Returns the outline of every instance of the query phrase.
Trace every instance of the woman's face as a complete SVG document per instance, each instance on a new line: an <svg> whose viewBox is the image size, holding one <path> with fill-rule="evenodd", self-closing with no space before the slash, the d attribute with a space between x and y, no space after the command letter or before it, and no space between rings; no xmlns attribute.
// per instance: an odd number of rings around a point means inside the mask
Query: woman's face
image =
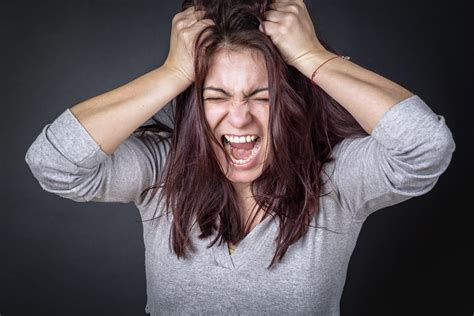
<svg viewBox="0 0 474 316"><path fill-rule="evenodd" d="M225 176L235 185L247 185L261 174L263 169L263 164L267 156L268 137L267 132L269 121L269 101L268 80L264 57L260 52L244 50L236 51L222 49L215 54L211 60L210 67L204 85L203 95L205 114L208 123L216 138L221 141L223 146L233 159L229 167L229 173ZM213 147L223 171L227 170L228 164L221 149L213 143Z"/></svg>

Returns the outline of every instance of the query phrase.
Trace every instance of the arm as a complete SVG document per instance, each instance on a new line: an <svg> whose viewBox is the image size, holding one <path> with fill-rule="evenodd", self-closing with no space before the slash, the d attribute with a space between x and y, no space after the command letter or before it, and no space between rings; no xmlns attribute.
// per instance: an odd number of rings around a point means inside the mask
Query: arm
<svg viewBox="0 0 474 316"><path fill-rule="evenodd" d="M197 20L197 15L192 7L174 16L169 55L163 66L144 75L121 87L78 104L65 111L50 124L46 125L26 153L25 159L33 174L45 190L76 201L127 202L141 202L139 195L143 189L155 183L158 174L162 169L167 152L170 146L169 140L162 141L155 135L147 134L144 140L130 134L194 81L193 59L190 52L195 34L209 24L208 20Z"/></svg>
<svg viewBox="0 0 474 316"><path fill-rule="evenodd" d="M177 95L183 91L190 84L186 78L182 78L176 70L162 66L116 89L90 99L71 107L70 110L95 141L107 155L111 155L124 140L135 130L161 109Z"/></svg>
<svg viewBox="0 0 474 316"><path fill-rule="evenodd" d="M328 62L319 70L314 79L316 83L345 108L370 135L366 137L345 139L334 148L333 155L337 159L327 167L327 174L334 174L333 181L341 206L350 212L354 220L363 220L374 211L426 193L433 188L441 174L447 169L455 148L454 141L443 116L435 114L422 99L395 83L383 77L344 59L337 58ZM325 50L316 37L314 27L302 0L276 0L265 15L266 19L261 28L272 40L287 63L293 66L310 79L314 70L325 61L336 55Z"/></svg>
<svg viewBox="0 0 474 316"><path fill-rule="evenodd" d="M374 128L387 111L396 104L414 95L405 88L390 80L360 66L348 60L340 58L335 58L320 68L313 79L317 84L321 88L346 109L352 115L368 134L371 134ZM324 50L313 51L299 61L297 69L310 79L314 70L320 65L328 59L337 55L331 52Z"/></svg>
<svg viewBox="0 0 474 316"><path fill-rule="evenodd" d="M166 105L172 99L187 88L194 80L194 70L192 53L195 36L206 26L213 24L212 20L202 19L202 11L195 11L193 6L177 14L173 19L169 54L163 66L144 75L125 85L114 90L85 101L72 107L71 111L77 118L93 138L107 154L111 154L133 131Z"/></svg>
<svg viewBox="0 0 474 316"><path fill-rule="evenodd" d="M348 138L337 144L333 149L334 161L325 166L327 175L332 175L331 182L336 190L339 201L343 209L348 210L352 215L353 220L363 221L372 213L383 208L397 204L414 197L428 193L435 185L440 177L446 170L450 164L455 147L455 143L443 116L435 114L422 99L415 95L396 104L387 111L372 130L372 134L366 137Z"/></svg>
<svg viewBox="0 0 474 316"><path fill-rule="evenodd" d="M386 112L395 104L413 95L414 94L392 81L342 58L337 58L330 61L320 68L314 79L321 88L351 113L361 126L370 134L377 123ZM265 14L265 20L262 24L260 30L265 32L276 46L287 63L297 69L310 79L314 70L325 61L336 55L326 50L317 38L313 24L303 1L299 0L276 0Z"/></svg>
<svg viewBox="0 0 474 316"><path fill-rule="evenodd" d="M129 136L111 155L106 154L95 141L70 110L66 110L50 124L46 125L36 139L30 146L26 154L25 159L32 173L45 191L79 202L95 201L100 202L120 202L124 203L133 202L140 204L148 200L148 195L144 198L140 194L144 189L157 181L157 177L162 171L170 145L169 138L160 140L156 134L148 133L143 141L134 135Z"/></svg>
<svg viewBox="0 0 474 316"><path fill-rule="evenodd" d="M141 203L140 192L157 181L157 177L163 168L167 153L170 147L169 140L160 142L156 135L146 134L146 141L130 134L184 88L186 83L173 72L161 67L124 86L81 103L65 111L50 124L46 125L26 153L25 160L34 176L45 191L79 202L95 201L104 202Z"/></svg>

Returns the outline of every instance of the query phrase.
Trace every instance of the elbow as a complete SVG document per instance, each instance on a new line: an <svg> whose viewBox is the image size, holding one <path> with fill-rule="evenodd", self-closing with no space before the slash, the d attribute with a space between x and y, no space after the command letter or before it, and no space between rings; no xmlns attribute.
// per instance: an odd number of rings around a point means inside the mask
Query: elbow
<svg viewBox="0 0 474 316"><path fill-rule="evenodd" d="M439 132L421 145L408 152L388 157L385 168L387 177L394 187L394 190L409 196L419 196L428 193L436 184L441 175L446 171L450 164L456 147L454 140L450 131L447 127L442 127Z"/></svg>
<svg viewBox="0 0 474 316"><path fill-rule="evenodd" d="M33 152L34 150L33 145L35 144L32 144L28 149L25 155L24 159L26 163L30 169L31 170L33 165L36 161L36 157Z"/></svg>
<svg viewBox="0 0 474 316"><path fill-rule="evenodd" d="M42 189L47 192L52 193L61 197L80 202L86 201L81 195L77 193L76 189L71 187L71 183L77 181L77 175L68 172L64 172L64 170L71 170L69 166L65 166L59 162L52 164L53 159L48 154L48 152L33 143L28 149L25 155L24 159L32 174L39 184Z"/></svg>
<svg viewBox="0 0 474 316"><path fill-rule="evenodd" d="M440 130L436 138L436 150L439 154L438 155L438 160L444 165L448 166L452 158L454 152L456 148L456 144L454 140L453 136L450 130L447 126L443 126Z"/></svg>
<svg viewBox="0 0 474 316"><path fill-rule="evenodd" d="M44 155L42 155L41 150L41 148L40 148L33 143L28 149L25 155L24 159L26 163L33 175L39 181L42 177L42 172L45 159Z"/></svg>
<svg viewBox="0 0 474 316"><path fill-rule="evenodd" d="M456 148L456 145L452 134L449 128L445 125L440 128L436 134L431 137L429 146L427 146L430 150L426 154L427 157L425 158L430 168L429 168L434 175L438 177L446 171L451 162L453 154Z"/></svg>
<svg viewBox="0 0 474 316"><path fill-rule="evenodd" d="M430 139L430 145L433 164L435 168L442 172L444 172L448 167L451 161L454 152L456 147L452 132L446 124L444 117L440 115L437 115L438 123L438 127L437 131Z"/></svg>

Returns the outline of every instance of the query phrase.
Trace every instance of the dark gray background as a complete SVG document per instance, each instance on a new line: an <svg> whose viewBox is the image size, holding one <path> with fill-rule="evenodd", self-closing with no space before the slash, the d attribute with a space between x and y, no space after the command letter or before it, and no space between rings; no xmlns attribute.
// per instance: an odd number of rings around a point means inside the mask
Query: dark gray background
<svg viewBox="0 0 474 316"><path fill-rule="evenodd" d="M146 301L143 240L139 213L132 204L77 203L43 191L30 172L24 160L25 152L44 126L52 121L66 109L84 100L118 87L161 65L167 54L171 19L180 6L180 1L43 1L29 4L18 1L1 2L1 24L2 156L0 231L0 315L143 315ZM472 114L472 67L473 52L468 43L472 40L467 29L467 9L455 0L433 6L433 1L322 0L312 1L311 7L318 35L338 50L352 57L352 61L397 82L420 96L435 112L443 115L455 138L457 149L449 168L432 191L425 195L377 212L370 216L364 225L351 260L341 304L341 315L472 315L472 282L468 257L472 252L472 222L467 217L473 209L468 195L472 188L472 170L468 162L472 149L472 123L467 121Z"/></svg>

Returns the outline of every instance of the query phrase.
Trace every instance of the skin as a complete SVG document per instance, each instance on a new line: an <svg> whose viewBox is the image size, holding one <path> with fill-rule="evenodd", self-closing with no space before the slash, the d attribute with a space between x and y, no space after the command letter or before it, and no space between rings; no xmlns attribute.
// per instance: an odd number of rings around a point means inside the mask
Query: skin
<svg viewBox="0 0 474 316"><path fill-rule="evenodd" d="M267 147L268 143L269 106L268 77L263 55L259 52L240 49L236 50L221 49L213 56L208 73L205 80L203 95L206 120L219 141L223 135L260 135L262 142L260 149L256 156L257 164L250 168L242 170L237 169L226 161L223 151L215 143L213 146L223 171L230 167L226 177L231 181L239 196L242 204L242 208L248 212L255 203L250 190L250 183L262 173L264 161L268 155ZM255 90L257 92L250 96Z"/></svg>
<svg viewBox="0 0 474 316"><path fill-rule="evenodd" d="M313 81L347 110L353 116L369 135L382 117L392 106L413 95L413 93L394 82L360 66L346 59L338 58L331 60L319 69ZM337 55L325 49L316 36L315 29L303 0L276 0L270 6L270 10L265 12L265 19L259 29L269 36L287 63L293 66L310 79L314 71L327 60Z"/></svg>
<svg viewBox="0 0 474 316"><path fill-rule="evenodd" d="M276 0L265 14L265 19L259 28L270 38L288 64L293 66L327 93L346 109L369 134L388 110L397 103L413 95L410 91L386 78L345 59L337 58L332 60L319 69L316 76L312 78L313 71L330 58L336 55L324 49L318 39L307 9L302 0ZM195 38L206 26L214 24L212 20L202 19L203 12L191 7L175 15L172 22L169 54L163 65L118 88L82 102L72 107L71 111L105 153L111 155L122 142L137 128L149 119L189 86L194 80L193 57L194 53L192 49ZM244 126L247 119L249 124L241 129L254 128L263 131L262 120L254 120L253 116L247 118L247 110L243 104L239 104L230 111L219 127L217 123L215 129L236 128L230 124L229 118L237 118L244 113ZM230 178L236 181L242 200L246 201L248 191L245 186L246 180L252 179L258 172L254 170L245 174L229 174ZM239 99L244 88L242 84L234 93L235 98ZM243 215L248 211L247 203L243 203Z"/></svg>
<svg viewBox="0 0 474 316"><path fill-rule="evenodd" d="M111 155L123 141L129 137L131 133L157 113L168 103L187 88L194 80L192 45L195 37L206 27L215 23L210 19L201 19L204 11L196 11L193 6L184 11L177 13L173 18L171 30L169 52L164 64L124 85L74 105L70 110L81 123L95 141L107 155Z"/></svg>

